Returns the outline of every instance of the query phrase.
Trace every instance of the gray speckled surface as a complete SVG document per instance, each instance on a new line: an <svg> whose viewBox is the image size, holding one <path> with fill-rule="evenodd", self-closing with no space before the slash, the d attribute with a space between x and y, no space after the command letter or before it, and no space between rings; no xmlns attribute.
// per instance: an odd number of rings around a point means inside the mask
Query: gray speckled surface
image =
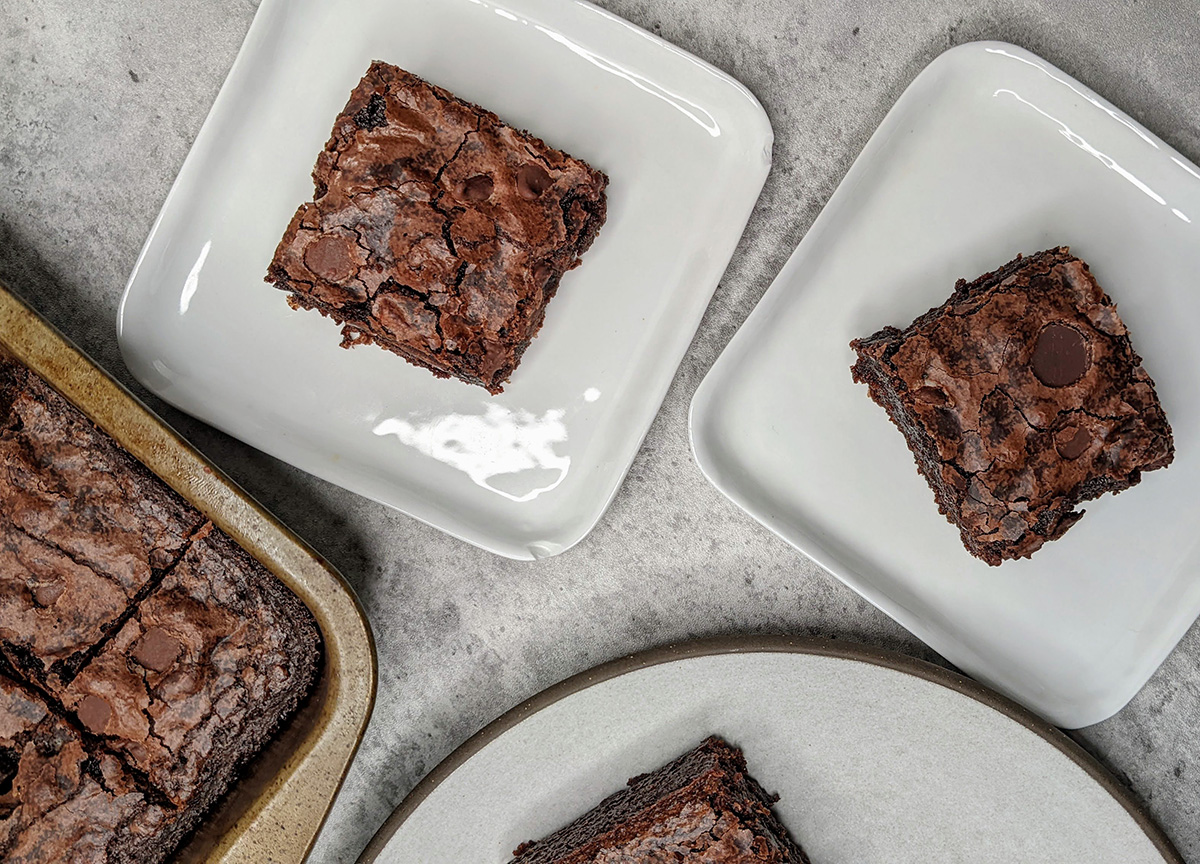
<svg viewBox="0 0 1200 864"><path fill-rule="evenodd" d="M1085 0L939 0L808 2L801 0L604 0L603 5L730 72L757 93L775 125L775 164L755 215L621 492L590 538L560 557L532 564L504 561L266 457L151 399L126 371L115 343L114 318L124 279L254 15L254 0L94 0L4 0L0 12L0 277L330 559L356 585L376 631L381 673L376 715L312 861L351 862L390 811L427 771L480 726L541 688L603 660L645 647L698 635L776 632L823 635L881 646L938 661L927 647L737 510L704 481L692 461L686 441L686 407L697 384L799 241L891 104L922 67L951 44L983 38L1010 40L1042 55L1111 100L1191 158L1200 162L1200 8L1195 0L1092 3ZM1118 716L1074 736L1133 787L1189 861L1200 861L1200 631L1196 625L1146 687Z"/></svg>

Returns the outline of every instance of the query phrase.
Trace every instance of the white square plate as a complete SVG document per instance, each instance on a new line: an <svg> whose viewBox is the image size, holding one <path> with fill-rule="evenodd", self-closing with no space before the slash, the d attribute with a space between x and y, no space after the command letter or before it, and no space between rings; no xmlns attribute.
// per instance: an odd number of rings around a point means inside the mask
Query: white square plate
<svg viewBox="0 0 1200 864"><path fill-rule="evenodd" d="M772 134L766 116L752 95L728 76L599 8L576 0L264 0L228 77L165 203L126 287L118 322L121 349L132 373L164 400L273 455L498 553L521 559L554 555L586 536L617 489L658 407L744 227L769 169ZM608 220L580 268L568 274L547 311L546 323L501 396L452 380L440 380L379 348L340 349L338 327L315 313L291 311L283 293L262 282L273 251L295 208L313 194L310 171L348 95L374 58L397 64L497 113L610 175Z"/></svg>
<svg viewBox="0 0 1200 864"><path fill-rule="evenodd" d="M1194 333L1200 318L1200 172L1171 148L1082 85L1027 51L1001 43L974 43L946 52L921 73L890 111L806 237L698 389L691 409L691 440L702 471L731 499L965 670L1066 727L1085 726L1113 715L1139 690L1200 612L1200 353ZM989 568L962 549L957 532L939 513L900 434L851 376L849 341L889 324L902 327L949 296L957 277L973 278L1016 256L1062 244L1089 263L1099 282L1116 301L1173 426L1178 454L1170 468L1146 474L1138 487L1086 504L1087 515L1064 536L1027 559Z"/></svg>

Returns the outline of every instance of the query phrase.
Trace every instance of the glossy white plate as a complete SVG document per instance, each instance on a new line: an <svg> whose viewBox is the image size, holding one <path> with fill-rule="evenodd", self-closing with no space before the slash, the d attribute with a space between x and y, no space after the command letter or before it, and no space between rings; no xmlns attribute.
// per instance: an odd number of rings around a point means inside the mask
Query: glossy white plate
<svg viewBox="0 0 1200 864"><path fill-rule="evenodd" d="M623 658L550 688L484 729L423 780L376 836L360 860L364 864L505 864L516 845L556 830L622 787L629 777L658 767L713 733L743 747L751 774L781 798L775 809L815 864L970 862L974 864L1108 864L1183 864L1166 839L1116 782L1066 737L1007 700L954 673L905 657L827 641L760 638L695 643Z"/></svg>
<svg viewBox="0 0 1200 864"><path fill-rule="evenodd" d="M1200 172L1159 139L1067 75L1017 46L976 42L947 51L920 74L890 111L806 237L698 389L690 418L694 454L707 477L737 504L901 623L958 666L1066 728L1084 726L1112 716L1139 690L1200 612L1200 347L1193 334L1200 321ZM1086 504L1087 515L1064 536L1027 559L990 568L965 553L956 531L939 513L901 435L850 375L850 340L889 324L902 327L949 296L957 277L974 278L1016 256L1062 244L1071 245L1117 303L1173 426L1178 455L1170 468L1146 474L1139 487Z"/></svg>
<svg viewBox="0 0 1200 864"><path fill-rule="evenodd" d="M162 399L285 461L503 555L526 559L557 554L585 536L613 497L659 405L751 212L769 168L772 132L754 96L722 72L603 10L579 0L264 0L228 77L169 195L127 285L118 321L121 350L132 373ZM262 282L274 249L296 207L313 195L309 172L351 90L374 58L392 62L441 85L609 173L609 219L580 268L566 275L537 336L503 395L443 379L376 348L341 349L338 326L314 313L290 310L283 293Z"/></svg>

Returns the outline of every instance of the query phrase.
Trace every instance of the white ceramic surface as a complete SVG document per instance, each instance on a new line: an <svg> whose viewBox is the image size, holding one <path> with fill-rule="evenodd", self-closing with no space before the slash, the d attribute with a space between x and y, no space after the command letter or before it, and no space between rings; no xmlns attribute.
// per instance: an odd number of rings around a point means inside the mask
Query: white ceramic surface
<svg viewBox="0 0 1200 864"><path fill-rule="evenodd" d="M775 807L781 819L816 864L967 862L1162 864L1164 857L1124 807L1064 752L1010 717L956 690L889 668L849 659L805 653L755 653L698 656L634 671L577 692L528 717L482 748L438 785L400 826L373 864L505 864L516 845L559 828L623 786L627 777L654 769L714 732L743 747L751 774L782 798Z"/></svg>
<svg viewBox="0 0 1200 864"><path fill-rule="evenodd" d="M718 70L595 6L576 0L266 0L153 228L126 288L118 321L121 350L133 375L166 401L275 456L505 556L527 559L557 554L585 536L613 497L659 405L751 212L769 168L772 135L766 115L750 93ZM608 220L581 267L566 275L541 330L502 396L433 375L375 347L342 350L337 326L314 313L290 310L283 293L262 282L266 267L294 209L313 194L309 171L349 93L373 58L397 64L451 90L605 171L610 176Z"/></svg>
<svg viewBox="0 0 1200 864"><path fill-rule="evenodd" d="M704 474L731 499L965 670L1066 728L1088 725L1113 715L1138 691L1200 612L1200 388L1200 348L1193 335L1200 320L1200 173L1177 152L1070 77L1020 48L1000 43L972 43L946 52L921 73L895 105L772 286L696 391L690 418L693 449ZM902 326L948 297L957 277L973 278L1017 255L1070 244L1117 303L1173 426L1177 450L1173 466L1145 475L1139 487L1086 504L1087 515L1064 536L1027 559L990 568L966 554L953 527L939 514L901 436L862 386L851 382L849 341L888 324Z"/></svg>

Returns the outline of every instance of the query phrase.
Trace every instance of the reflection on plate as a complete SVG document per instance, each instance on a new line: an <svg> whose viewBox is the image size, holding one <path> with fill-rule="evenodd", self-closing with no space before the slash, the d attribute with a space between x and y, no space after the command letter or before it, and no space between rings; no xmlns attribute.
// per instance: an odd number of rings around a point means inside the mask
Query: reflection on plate
<svg viewBox="0 0 1200 864"><path fill-rule="evenodd" d="M1200 267L1200 174L1175 151L1072 78L1018 47L1001 43L973 43L946 52L921 73L892 109L795 253L697 390L691 410L692 444L701 470L733 501L909 629L956 665L1068 728L1109 718L1138 691L1200 613L1200 499L1194 492L1200 481L1200 346L1192 336L1200 305L1194 282ZM1176 461L1126 492L1086 503L1086 517L1031 558L991 568L964 552L955 529L940 515L904 441L863 387L852 383L850 340L912 319L947 299L957 278L973 278L1016 256L1068 244L1115 300L1152 377L1175 434Z"/></svg>
<svg viewBox="0 0 1200 864"><path fill-rule="evenodd" d="M120 346L131 371L158 396L269 453L491 550L519 559L557 554L582 538L600 517L627 470L739 238L768 171L772 136L767 118L752 95L723 73L595 6L576 0L364 0L352 6L318 0L263 0L245 44L190 153L127 286L119 319ZM610 175L608 220L580 267L566 275L540 332L501 396L452 380L440 380L381 349L342 350L330 321L290 309L279 292L262 283L267 264L297 204L311 196L311 167L350 91L374 58L397 64L490 109Z"/></svg>
<svg viewBox="0 0 1200 864"><path fill-rule="evenodd" d="M911 658L828 641L742 638L699 642L623 658L554 686L485 728L433 771L388 820L360 859L363 864L462 864L505 864L516 845L559 828L623 786L628 777L653 769L717 732L744 749L751 774L782 797L775 810L816 864L923 863L935 861L1120 864L1183 864L1166 839L1119 785L1069 739L1025 711L968 679Z"/></svg>

